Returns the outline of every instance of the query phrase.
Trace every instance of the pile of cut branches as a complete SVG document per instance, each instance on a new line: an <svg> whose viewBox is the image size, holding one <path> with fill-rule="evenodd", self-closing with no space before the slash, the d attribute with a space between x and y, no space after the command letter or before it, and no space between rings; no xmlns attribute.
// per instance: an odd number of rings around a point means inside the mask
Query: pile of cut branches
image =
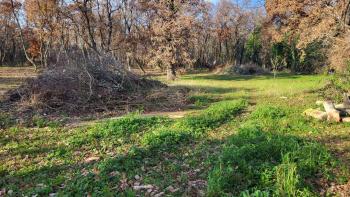
<svg viewBox="0 0 350 197"><path fill-rule="evenodd" d="M61 113L78 115L86 113L105 112L116 110L128 111L137 108L141 108L145 110L152 107L147 104L147 99L154 100L154 93L158 91L163 92L168 95L159 95L164 101L164 97L172 99L169 107L173 106L177 108L185 102L185 91L177 92L170 96L169 88L164 84L158 81L142 78L128 71L121 65L110 55L85 55L82 53L73 51L61 56L59 60L41 73L35 78L29 80L19 88L10 92L8 98L11 102L15 102L22 111L33 111L41 113L50 114L58 112ZM165 102L170 102L170 100L165 100Z"/></svg>

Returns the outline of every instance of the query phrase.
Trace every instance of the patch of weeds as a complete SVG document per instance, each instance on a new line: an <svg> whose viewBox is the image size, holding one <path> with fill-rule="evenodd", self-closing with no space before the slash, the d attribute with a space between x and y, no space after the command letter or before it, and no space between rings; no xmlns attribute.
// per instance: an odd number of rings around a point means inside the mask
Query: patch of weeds
<svg viewBox="0 0 350 197"><path fill-rule="evenodd" d="M2 165L0 165L0 176L5 176L7 173L6 167Z"/></svg>
<svg viewBox="0 0 350 197"><path fill-rule="evenodd" d="M97 139L110 138L110 137L115 138L127 137L135 133L141 133L146 131L152 128L158 127L161 125L167 125L171 123L171 121L169 118L161 117L143 117L137 114L133 114L126 116L119 119L106 121L97 125L85 132L79 132L80 134L69 139L68 143L76 147L93 141Z"/></svg>
<svg viewBox="0 0 350 197"><path fill-rule="evenodd" d="M193 95L189 97L189 101L195 105L197 107L203 107L207 106L211 103L215 101L215 100L207 95Z"/></svg>
<svg viewBox="0 0 350 197"><path fill-rule="evenodd" d="M247 106L247 102L241 99L239 100L227 101L223 101L213 104L201 113L194 115L185 117L185 118L177 122L175 126L176 127L182 130L186 130L194 134L202 134L207 131L218 127L222 124L229 120L236 115L241 111Z"/></svg>
<svg viewBox="0 0 350 197"><path fill-rule="evenodd" d="M45 118L38 116L34 116L32 119L32 123L34 127L42 128L46 127L48 122Z"/></svg>
<svg viewBox="0 0 350 197"><path fill-rule="evenodd" d="M164 148L168 149L175 148L183 143L190 142L193 137L190 133L182 130L169 128L162 128L154 131L145 135L142 140L142 143L152 149L160 149Z"/></svg>
<svg viewBox="0 0 350 197"><path fill-rule="evenodd" d="M89 165L84 167L83 174L81 168L72 173L72 178L64 182L65 186L62 190L59 191L59 196L84 196L88 195L95 196L115 196L116 192L120 196L128 196L134 193L130 190L122 191L121 192L119 187L115 187L120 184L120 179L128 179L134 177L136 172L140 167L144 163L143 160L148 154L144 149L134 147L125 155L119 155L113 158L105 159L94 165ZM131 176L127 177L125 173Z"/></svg>
<svg viewBox="0 0 350 197"><path fill-rule="evenodd" d="M13 127L10 127L8 130L10 133L14 135L15 134L17 134L21 132L21 128L17 126Z"/></svg>
<svg viewBox="0 0 350 197"><path fill-rule="evenodd" d="M8 128L15 124L15 121L8 115L4 114L0 114L0 129L3 129Z"/></svg>
<svg viewBox="0 0 350 197"><path fill-rule="evenodd" d="M103 131L104 135L108 135L121 136L129 135L133 133L145 131L151 128L158 127L156 126L163 125L168 125L171 120L167 118L158 116L152 117L143 117L139 115L135 114L137 115L132 114L119 119L120 120L115 120L109 121L98 126L97 130L98 129Z"/></svg>
<svg viewBox="0 0 350 197"><path fill-rule="evenodd" d="M256 110L251 114L251 118L256 119L267 119L265 118L274 119L280 119L286 116L287 113L286 110L279 107L273 106L264 105L262 106L258 106Z"/></svg>
<svg viewBox="0 0 350 197"><path fill-rule="evenodd" d="M314 192L313 185L308 184L306 180L311 179L324 178L328 180L332 180L334 176L332 172L337 163L328 151L318 143L281 132L272 130L268 131L264 125L258 122L250 120L241 126L238 133L229 139L222 152L219 160L209 175L208 180L208 196L225 196L231 194L235 196L265 196L269 194L268 196L313 196ZM284 118L288 113L275 107L269 108L259 108L250 116L259 120L271 119L276 121L271 123L279 125L279 119ZM322 177L316 177L317 174L322 175Z"/></svg>
<svg viewBox="0 0 350 197"><path fill-rule="evenodd" d="M46 124L46 126L52 129L56 129L62 126L63 126L62 122L58 121L48 121Z"/></svg>
<svg viewBox="0 0 350 197"><path fill-rule="evenodd" d="M269 192L267 191L262 191L259 190L255 191L251 193L249 191L245 191L241 193L241 197L269 197L271 196Z"/></svg>
<svg viewBox="0 0 350 197"><path fill-rule="evenodd" d="M313 122L304 118L305 117L301 116L299 111L292 109L284 107L267 105L260 105L252 113L249 118L249 122L257 124L261 126L264 131L274 131L284 133L300 133L317 132L317 129L313 127Z"/></svg>
<svg viewBox="0 0 350 197"><path fill-rule="evenodd" d="M210 107L198 114L194 115L187 116L182 119L178 120L171 125L163 127L154 131L143 136L142 143L147 146L153 149L160 148L164 149L165 148L172 149L183 143L187 143L199 136L210 130L218 127L224 123L229 120L235 115L245 108L247 104L245 100L236 100L234 101L224 101L213 104Z"/></svg>
<svg viewBox="0 0 350 197"><path fill-rule="evenodd" d="M47 119L41 116L36 116L38 115L34 116L33 116L31 121L31 125L27 125L30 126L41 128L48 127L54 129L58 128L62 126L62 123L58 121L50 120Z"/></svg>
<svg viewBox="0 0 350 197"><path fill-rule="evenodd" d="M336 102L342 102L344 98L344 93L348 94L349 93L350 85L350 60L346 60L346 69L343 71L338 72L335 74L329 79L327 84L321 90L321 96L328 100L332 100Z"/></svg>
<svg viewBox="0 0 350 197"><path fill-rule="evenodd" d="M112 187L109 185L107 180L102 178L98 175L91 172L85 175L79 174L81 172L78 172L73 180L63 189L65 190L60 192L60 195L65 196L87 196L85 195L94 196L113 196L113 193L111 189Z"/></svg>
<svg viewBox="0 0 350 197"><path fill-rule="evenodd" d="M105 174L106 175L113 171L124 172L135 172L143 163L144 165L143 159L148 156L150 156L149 151L148 153L146 149L140 148L135 146L130 149L127 154L118 156L113 158L107 159L104 161L99 163L97 167L100 170L101 174Z"/></svg>
<svg viewBox="0 0 350 197"><path fill-rule="evenodd" d="M48 155L47 154L48 159L59 158L65 157L68 153L68 150L63 147L61 147L56 150L51 151Z"/></svg>

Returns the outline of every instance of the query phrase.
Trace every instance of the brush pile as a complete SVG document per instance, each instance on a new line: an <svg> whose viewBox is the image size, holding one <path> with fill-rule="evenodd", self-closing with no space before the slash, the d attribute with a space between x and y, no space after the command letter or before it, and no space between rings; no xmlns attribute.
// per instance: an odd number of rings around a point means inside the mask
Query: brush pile
<svg viewBox="0 0 350 197"><path fill-rule="evenodd" d="M177 107L183 103L186 93L183 91L171 92L167 86L158 81L142 78L128 71L111 56L105 55L91 55L87 56L77 52L73 52L68 55L62 56L57 63L44 70L38 77L29 80L19 88L9 93L8 100L12 102L16 102L22 110L30 110L48 114L57 112L68 114L76 114L111 111L118 110L128 111L137 108L141 108L145 110L148 108L147 101L154 105L154 99L158 99L160 103L163 101L170 103L167 107Z"/></svg>

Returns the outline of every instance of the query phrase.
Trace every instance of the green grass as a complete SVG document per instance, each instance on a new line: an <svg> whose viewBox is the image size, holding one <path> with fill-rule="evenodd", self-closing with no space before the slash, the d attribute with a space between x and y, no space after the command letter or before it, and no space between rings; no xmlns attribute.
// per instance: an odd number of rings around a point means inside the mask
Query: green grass
<svg viewBox="0 0 350 197"><path fill-rule="evenodd" d="M0 133L0 188L13 191L13 196L30 195L47 196L53 193L63 196L122 196L151 195L145 190L134 190L135 185L150 185L154 187L152 195L164 192L167 196L199 195L204 194L208 196L242 196L246 197L275 196L319 196L321 190L327 190L330 183L343 184L348 180L348 162L350 162L350 140L348 136L349 124L322 123L305 117L300 114L309 107L315 108L315 100L320 99L316 90L322 87L325 81L324 76L280 75L275 79L271 76L234 76L203 74L185 75L169 85L187 87L193 90L188 100L198 109L179 119L172 119L158 116L152 117L133 113L117 119L102 121L94 125L80 128L65 128L61 124L34 117L31 127L22 127L7 123L6 115L2 117L2 124L7 125ZM175 190L170 192L169 185Z"/></svg>
<svg viewBox="0 0 350 197"><path fill-rule="evenodd" d="M215 128L219 127L226 122L232 118L245 108L247 104L245 100L235 100L233 101L222 101L214 104L209 107L198 114L188 116L173 123L175 124L168 127L162 127L156 130L145 135L143 139L143 143L153 148L157 148L161 147L166 148L172 147L188 141L193 140L198 137Z"/></svg>
<svg viewBox="0 0 350 197"><path fill-rule="evenodd" d="M220 157L219 161L210 174L208 180L208 196L222 196L232 194L235 196L243 195L242 192L247 191L254 193L257 191L262 191L273 196L313 196L314 187L308 184L304 181L315 178L320 174L326 179L332 181L335 175L332 172L337 163L326 148L314 141L306 139L293 135L293 132L300 128L293 128L287 132L272 129L268 126L273 124L280 128L285 124L282 118L286 116L287 112L280 108L264 106L259 108L253 112L249 121L243 124L236 135L230 137Z"/></svg>

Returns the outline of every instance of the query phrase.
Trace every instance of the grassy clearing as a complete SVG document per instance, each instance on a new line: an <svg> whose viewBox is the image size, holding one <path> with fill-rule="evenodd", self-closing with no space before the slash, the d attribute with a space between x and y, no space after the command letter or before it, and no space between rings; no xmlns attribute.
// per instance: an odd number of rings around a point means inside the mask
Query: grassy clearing
<svg viewBox="0 0 350 197"><path fill-rule="evenodd" d="M116 187L121 181L132 178L136 175L148 176L145 182L149 184L158 179L160 174L146 174L141 169L152 168L163 160L161 153L174 154L178 151L186 151L188 145L202 138L210 130L223 124L239 113L247 105L243 99L235 101L223 101L212 105L207 109L199 113L176 120L160 117L143 117L137 114L131 114L122 118L101 123L91 128L70 131L48 130L33 131L29 129L25 131L13 128L2 133L4 139L1 143L2 151L1 156L7 159L1 166L3 178L0 183L2 187L15 191L18 195L22 193L32 195L36 194L45 195L55 192L68 195L77 194L84 195L88 192L95 195L106 195L110 193L131 192L125 188ZM174 170L166 171L166 174L172 173L182 166L173 166L172 162L163 164ZM20 139L19 134L24 134L29 131L28 138ZM13 165L12 157L20 159L14 161L17 165ZM168 181L162 184L169 184L172 180L170 175ZM26 159L20 157L27 153ZM133 184L127 186L132 188Z"/></svg>
<svg viewBox="0 0 350 197"><path fill-rule="evenodd" d="M154 195L159 194L174 196L202 196L318 196L326 193L331 183L338 185L346 182L348 177L346 164L349 160L350 140L347 136L350 125L323 123L306 118L300 115L304 109L315 106L315 101L319 96L313 91L323 86L324 76L295 76L281 75L277 80L269 76L245 77L201 74L185 76L170 85L185 86L193 90L190 99L197 110L183 118L173 119L157 116L153 117L145 116L136 113L128 115L119 119L104 121L93 126L71 129L39 119L35 121L34 128L13 127L0 132L0 187L12 192L13 196L30 195L48 196L48 194L67 195L116 196ZM335 191L341 193L345 191Z"/></svg>

